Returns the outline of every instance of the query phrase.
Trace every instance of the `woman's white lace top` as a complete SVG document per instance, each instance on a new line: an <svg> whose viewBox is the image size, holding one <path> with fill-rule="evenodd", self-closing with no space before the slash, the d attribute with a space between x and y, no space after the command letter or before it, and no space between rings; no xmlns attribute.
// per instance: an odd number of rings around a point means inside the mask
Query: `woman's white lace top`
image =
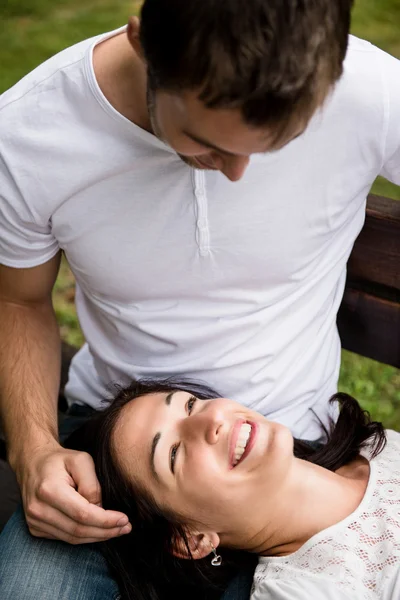
<svg viewBox="0 0 400 600"><path fill-rule="evenodd" d="M261 557L255 572L251 600L400 600L400 433L387 431L387 445L379 455L370 461L370 476L365 495L358 508L345 519L314 536L296 552L286 557ZM361 453L369 459L368 449Z"/></svg>

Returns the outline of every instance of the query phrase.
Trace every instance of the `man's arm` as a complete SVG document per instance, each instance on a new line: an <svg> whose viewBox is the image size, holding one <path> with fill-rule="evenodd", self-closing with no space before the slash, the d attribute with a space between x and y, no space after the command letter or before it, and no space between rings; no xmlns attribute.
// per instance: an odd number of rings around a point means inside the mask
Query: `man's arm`
<svg viewBox="0 0 400 600"><path fill-rule="evenodd" d="M10 464L14 468L36 447L57 443L57 404L60 368L60 338L51 299L51 292L59 269L60 257L58 253L54 258L44 265L29 269L13 269L0 265L0 400L1 414L7 440Z"/></svg>
<svg viewBox="0 0 400 600"><path fill-rule="evenodd" d="M60 371L60 337L52 304L51 293L60 265L60 253L38 268L16 269L0 265L0 413L6 436L9 462L16 473L21 490L27 522L31 533L36 536L63 540L72 543L86 543L103 540L125 533L118 524L125 516L114 511L106 511L101 508L101 492L91 457L86 453L63 449L58 443L57 422L57 405Z"/></svg>

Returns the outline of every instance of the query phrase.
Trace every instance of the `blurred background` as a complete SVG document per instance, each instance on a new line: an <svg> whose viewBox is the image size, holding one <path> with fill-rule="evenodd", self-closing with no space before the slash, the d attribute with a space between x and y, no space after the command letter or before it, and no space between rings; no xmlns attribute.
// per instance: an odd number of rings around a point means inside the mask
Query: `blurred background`
<svg viewBox="0 0 400 600"><path fill-rule="evenodd" d="M118 27L126 23L129 15L140 11L140 1L114 0L1 0L0 13L0 93L10 87L26 73L58 51L83 39ZM381 420L386 426L400 430L400 370L343 351L340 389L354 395L375 418ZM400 0L356 0L353 16L352 33L370 41L400 59ZM64 260L54 291L54 302L63 340L79 347L84 340L76 318L74 303L74 279ZM373 187L374 192L400 200L400 189L379 178Z"/></svg>

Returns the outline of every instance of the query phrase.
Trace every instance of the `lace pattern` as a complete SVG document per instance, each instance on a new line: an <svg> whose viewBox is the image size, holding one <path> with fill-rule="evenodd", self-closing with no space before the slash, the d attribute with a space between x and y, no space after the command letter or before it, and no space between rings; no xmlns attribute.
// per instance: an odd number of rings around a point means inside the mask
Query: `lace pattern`
<svg viewBox="0 0 400 600"><path fill-rule="evenodd" d="M332 582L351 597L356 597L357 592L366 600L375 600L382 598L386 583L400 568L400 433L388 432L388 442L383 452L370 462L370 478L364 498L358 508L343 521L317 534L295 553L286 557L276 558L261 557L254 576L254 587L265 578L291 580L307 573L322 576ZM369 459L367 450L362 453Z"/></svg>

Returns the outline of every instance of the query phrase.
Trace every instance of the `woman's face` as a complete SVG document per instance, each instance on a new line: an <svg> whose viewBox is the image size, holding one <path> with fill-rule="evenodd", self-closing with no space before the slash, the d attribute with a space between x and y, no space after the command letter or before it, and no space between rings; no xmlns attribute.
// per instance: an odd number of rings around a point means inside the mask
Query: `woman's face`
<svg viewBox="0 0 400 600"><path fill-rule="evenodd" d="M289 472L293 465L293 439L288 428L271 421L233 401L226 399L198 400L185 390L142 396L128 403L122 410L113 434L113 443L117 458L126 477L148 491L159 505L178 514L185 520L213 530L225 538L225 544L237 545L242 531L248 538L258 533L267 512L272 516L279 505Z"/></svg>

